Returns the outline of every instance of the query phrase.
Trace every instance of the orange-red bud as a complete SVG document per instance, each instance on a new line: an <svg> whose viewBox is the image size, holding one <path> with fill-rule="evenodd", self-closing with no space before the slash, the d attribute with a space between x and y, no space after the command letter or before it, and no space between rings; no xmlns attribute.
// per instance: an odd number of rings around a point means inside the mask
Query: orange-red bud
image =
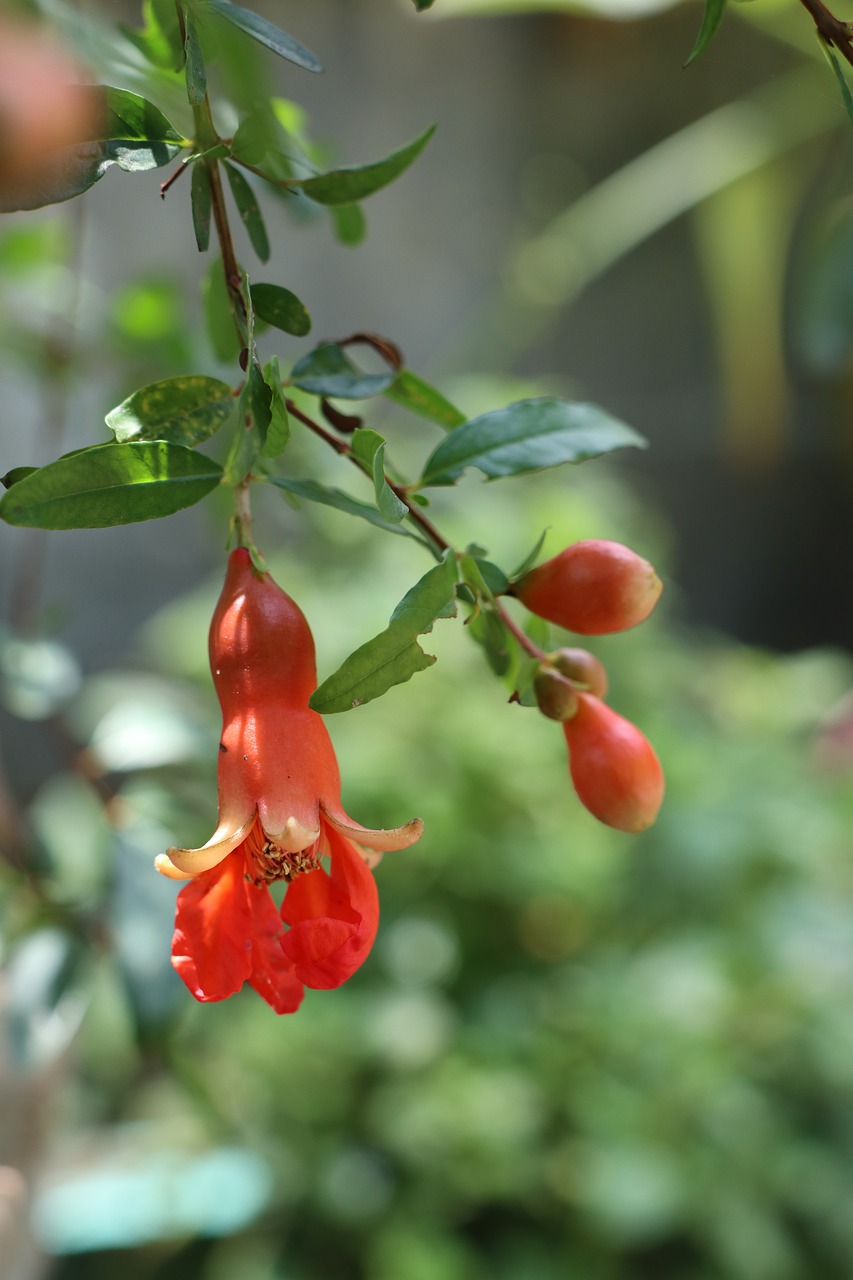
<svg viewBox="0 0 853 1280"><path fill-rule="evenodd" d="M577 713L563 725L569 752L570 772L578 797L587 809L602 822L619 830L635 834L654 824L663 799L664 777L659 760L652 746L638 728L591 694L579 692Z"/></svg>
<svg viewBox="0 0 853 1280"><path fill-rule="evenodd" d="M651 564L624 545L604 540L587 540L572 544L556 556L531 570L514 585L514 593L531 612L568 630L585 635L607 634L627 629L640 623L650 614L662 591L662 583Z"/></svg>
<svg viewBox="0 0 853 1280"><path fill-rule="evenodd" d="M596 656L586 650L578 648L563 648L549 655L550 662L561 674L569 679L576 685L600 698L605 698L608 686L607 676L604 666Z"/></svg>
<svg viewBox="0 0 853 1280"><path fill-rule="evenodd" d="M534 692L539 710L548 718L562 722L574 715L577 709L577 694L571 682L552 666L541 666L537 672L533 682Z"/></svg>

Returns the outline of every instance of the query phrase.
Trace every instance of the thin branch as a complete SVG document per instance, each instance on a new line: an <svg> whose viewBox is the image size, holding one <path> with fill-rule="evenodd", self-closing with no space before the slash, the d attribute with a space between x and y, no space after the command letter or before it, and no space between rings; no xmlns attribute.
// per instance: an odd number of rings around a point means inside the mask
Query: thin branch
<svg viewBox="0 0 853 1280"><path fill-rule="evenodd" d="M812 17L819 35L830 45L835 48L853 66L853 31L850 24L843 22L834 16L820 0L799 0Z"/></svg>
<svg viewBox="0 0 853 1280"><path fill-rule="evenodd" d="M507 630L512 634L524 651L534 658L541 661L545 659L547 655L520 628L511 617L499 600L495 599L494 606Z"/></svg>

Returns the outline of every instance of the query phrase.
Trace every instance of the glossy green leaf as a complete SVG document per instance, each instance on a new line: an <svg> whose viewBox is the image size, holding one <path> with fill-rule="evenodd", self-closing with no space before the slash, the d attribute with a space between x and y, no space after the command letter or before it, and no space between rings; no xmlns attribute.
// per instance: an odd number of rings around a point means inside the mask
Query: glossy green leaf
<svg viewBox="0 0 853 1280"><path fill-rule="evenodd" d="M282 286L265 283L251 285L251 297L256 316L267 323L285 332L295 336L305 336L311 329L311 318L303 303L295 294Z"/></svg>
<svg viewBox="0 0 853 1280"><path fill-rule="evenodd" d="M225 167L231 191L244 226L257 256L263 262L268 261L270 254L269 241L261 211L251 187L237 167L226 162Z"/></svg>
<svg viewBox="0 0 853 1280"><path fill-rule="evenodd" d="M369 429L358 429L353 433L351 441L353 454L365 464L373 479L377 506L384 519L391 523L399 523L408 513L408 508L397 496L390 487L385 477L384 470L385 440L379 433Z"/></svg>
<svg viewBox="0 0 853 1280"><path fill-rule="evenodd" d="M106 87L106 123L101 135L107 163L115 163L127 171L145 170L168 163L188 143L158 108L141 96L128 90Z"/></svg>
<svg viewBox="0 0 853 1280"><path fill-rule="evenodd" d="M401 370L384 393L387 398L416 414L426 418L450 431L466 422L466 416L446 399L442 394L420 377L408 370Z"/></svg>
<svg viewBox="0 0 853 1280"><path fill-rule="evenodd" d="M351 247L356 246L364 240L367 229L366 218L359 204L329 205L329 211L336 237L341 244Z"/></svg>
<svg viewBox="0 0 853 1280"><path fill-rule="evenodd" d="M191 206L194 234L199 252L206 252L209 246L211 225L212 197L210 178L206 164L203 161L192 165L191 182Z"/></svg>
<svg viewBox="0 0 853 1280"><path fill-rule="evenodd" d="M186 375L163 380L139 389L106 415L106 423L120 443L136 440L161 440L192 447L212 436L235 410L235 397L231 387L223 381L202 375Z"/></svg>
<svg viewBox="0 0 853 1280"><path fill-rule="evenodd" d="M693 48L684 66L689 65L700 55L710 42L719 27L725 10L726 0L705 0L703 16L699 33Z"/></svg>
<svg viewBox="0 0 853 1280"><path fill-rule="evenodd" d="M263 377L270 393L269 409L270 417L265 439L261 451L261 456L267 458L280 457L289 442L291 432L285 396L282 384L277 357L273 357L263 369Z"/></svg>
<svg viewBox="0 0 853 1280"><path fill-rule="evenodd" d="M298 480L270 475L269 482L296 498L301 498L327 506L362 519L384 531L412 538L420 542L424 541L411 531L383 519L376 507L356 500L344 491L323 485L313 480Z"/></svg>
<svg viewBox="0 0 853 1280"><path fill-rule="evenodd" d="M291 372L290 382L310 393L344 399L364 399L383 393L395 380L396 374L392 371L380 374L366 374L355 367L341 347L333 343L326 343L316 348L296 364Z"/></svg>
<svg viewBox="0 0 853 1280"><path fill-rule="evenodd" d="M395 685L406 681L435 662L435 657L424 652L416 640L419 635L429 632L437 617L452 616L455 611L453 601L457 570L454 556L449 553L444 561L427 572L406 595L394 611L388 627L349 656L337 671L320 685L310 699L311 708L323 714L345 711L381 696Z"/></svg>
<svg viewBox="0 0 853 1280"><path fill-rule="evenodd" d="M165 442L134 442L126 444L109 443L67 454L19 481L0 500L0 515L8 524L53 529L106 527L163 517L196 503L220 483L222 470L215 462L189 448Z"/></svg>
<svg viewBox="0 0 853 1280"><path fill-rule="evenodd" d="M185 11L185 28L186 34L184 48L186 61L185 66L185 74L188 100L191 105L198 106L204 101L207 91L207 78L201 45L195 25L189 12Z"/></svg>
<svg viewBox="0 0 853 1280"><path fill-rule="evenodd" d="M314 54L285 32L266 19L228 0L201 0L199 8L208 8L279 56L311 72L320 72L324 69Z"/></svg>
<svg viewBox="0 0 853 1280"><path fill-rule="evenodd" d="M408 168L424 148L435 131L435 126L431 126L413 142L393 153L381 161L362 166L342 168L294 183L312 200L329 205L347 205L365 198L389 184Z"/></svg>
<svg viewBox="0 0 853 1280"><path fill-rule="evenodd" d="M427 461L421 483L425 485L453 484L468 466L478 467L490 480L540 470L569 462L576 463L625 447L647 447L644 438L632 428L611 416L596 406L544 397L521 401L472 419L449 434L437 447Z"/></svg>

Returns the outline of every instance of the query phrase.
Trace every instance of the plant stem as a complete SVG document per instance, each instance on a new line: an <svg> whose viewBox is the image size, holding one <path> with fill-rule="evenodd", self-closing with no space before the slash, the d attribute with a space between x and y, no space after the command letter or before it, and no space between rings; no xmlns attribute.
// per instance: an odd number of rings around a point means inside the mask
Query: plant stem
<svg viewBox="0 0 853 1280"><path fill-rule="evenodd" d="M252 548L252 516L249 492L250 478L246 477L241 483L234 488L234 528L238 547Z"/></svg>
<svg viewBox="0 0 853 1280"><path fill-rule="evenodd" d="M496 599L494 602L495 608L508 631L512 634L524 651L534 658L540 661L545 660L547 655L524 633L511 617L500 601Z"/></svg>
<svg viewBox="0 0 853 1280"><path fill-rule="evenodd" d="M386 473L384 478L392 491L407 508L411 519L421 530L439 553L443 553L451 548L451 544L428 518L410 496L405 487L397 484ZM292 400L286 399L287 411L306 426L340 455L348 457L363 473L363 467L348 443L336 437L319 423L301 410Z"/></svg>
<svg viewBox="0 0 853 1280"><path fill-rule="evenodd" d="M803 5L812 17L819 35L830 45L836 49L853 66L853 39L851 39L851 27L834 16L820 0L800 0Z"/></svg>

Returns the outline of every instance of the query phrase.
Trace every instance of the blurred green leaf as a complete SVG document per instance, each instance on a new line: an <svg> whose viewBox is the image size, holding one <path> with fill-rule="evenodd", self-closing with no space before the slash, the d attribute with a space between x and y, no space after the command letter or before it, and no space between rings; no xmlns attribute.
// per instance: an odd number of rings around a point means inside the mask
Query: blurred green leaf
<svg viewBox="0 0 853 1280"><path fill-rule="evenodd" d="M690 65L705 49L718 29L725 10L726 0L704 0L704 8L702 21L697 39L685 65Z"/></svg>
<svg viewBox="0 0 853 1280"><path fill-rule="evenodd" d="M436 126L432 126L411 143L388 156L384 160L363 166L342 168L314 177L297 181L291 184L300 188L311 200L330 205L348 205L365 198L392 182L410 166L424 148L435 131Z"/></svg>
<svg viewBox="0 0 853 1280"><path fill-rule="evenodd" d="M209 249L212 206L212 194L209 174L206 164L202 161L192 165L191 182L191 207L194 233L198 249L203 253Z"/></svg>
<svg viewBox="0 0 853 1280"><path fill-rule="evenodd" d="M188 9L183 9L185 29L185 71L188 102L193 106L199 106L205 99L207 92L207 77L202 50L197 31L191 13Z"/></svg>
<svg viewBox="0 0 853 1280"><path fill-rule="evenodd" d="M334 205L328 206L336 237L340 243L349 246L356 246L364 240L367 229L366 219L359 204L352 204Z"/></svg>
<svg viewBox="0 0 853 1280"><path fill-rule="evenodd" d="M259 283L251 285L251 295L255 313L261 320L293 336L304 336L310 331L311 325L310 315L301 300L289 290L276 284Z"/></svg>
<svg viewBox="0 0 853 1280"><path fill-rule="evenodd" d="M817 32L817 37L820 48L833 71L838 84L843 104L849 121L853 126L853 93L833 47L830 43Z"/></svg>
<svg viewBox="0 0 853 1280"><path fill-rule="evenodd" d="M213 258L202 288L205 318L207 331L214 354L221 363L225 364L235 362L241 350L241 344L232 313L221 258L217 253Z"/></svg>
<svg viewBox="0 0 853 1280"><path fill-rule="evenodd" d="M133 442L126 444L104 444L65 455L16 483L0 500L0 517L10 524L51 529L106 527L167 516L199 501L221 482L222 470L216 463L184 446L162 442Z"/></svg>
<svg viewBox="0 0 853 1280"><path fill-rule="evenodd" d="M321 72L323 68L316 56L285 32L266 19L243 7L232 3L228 0L199 0L198 7L202 11L206 8L216 13L237 28L281 57L311 72Z"/></svg>
<svg viewBox="0 0 853 1280"><path fill-rule="evenodd" d="M262 262L268 261L270 254L269 240L261 211L251 187L237 167L227 162L224 166L227 174L231 191L255 253Z"/></svg>
<svg viewBox="0 0 853 1280"><path fill-rule="evenodd" d="M339 345L327 342L316 348L298 362L292 369L289 381L303 390L314 394L343 399L364 399L383 393L395 381L396 373L367 374L356 368Z"/></svg>
<svg viewBox="0 0 853 1280"><path fill-rule="evenodd" d="M328 677L315 691L310 700L311 707L322 714L346 711L381 696L393 686L407 681L416 673L432 665L436 658L425 653L417 642L417 636L430 631L437 617L452 616L454 591L457 573L455 558L450 553L443 562L427 572L406 595L394 611L388 628L352 653L332 676Z"/></svg>
<svg viewBox="0 0 853 1280"><path fill-rule="evenodd" d="M264 380L270 392L270 401L269 405L270 417L265 440L261 450L261 456L267 458L279 457L284 451L290 439L290 428L285 395L282 384L277 357L273 357L263 369Z"/></svg>
<svg viewBox="0 0 853 1280"><path fill-rule="evenodd" d="M463 424L467 417L446 399L443 395L423 379L409 370L404 369L399 372L394 380L384 393L387 398L414 413L433 421L447 430L451 430Z"/></svg>
<svg viewBox="0 0 853 1280"><path fill-rule="evenodd" d="M477 466L490 480L541 470L568 462L577 463L626 447L646 448L646 441L639 433L596 406L543 397L519 402L470 420L450 433L437 447L427 461L421 481L424 486L453 484L468 466Z"/></svg>
<svg viewBox="0 0 853 1280"><path fill-rule="evenodd" d="M186 375L164 380L139 389L106 415L106 423L121 444L131 440L163 440L192 447L207 439L217 431L234 411L235 397L231 387L223 381L202 375Z"/></svg>

